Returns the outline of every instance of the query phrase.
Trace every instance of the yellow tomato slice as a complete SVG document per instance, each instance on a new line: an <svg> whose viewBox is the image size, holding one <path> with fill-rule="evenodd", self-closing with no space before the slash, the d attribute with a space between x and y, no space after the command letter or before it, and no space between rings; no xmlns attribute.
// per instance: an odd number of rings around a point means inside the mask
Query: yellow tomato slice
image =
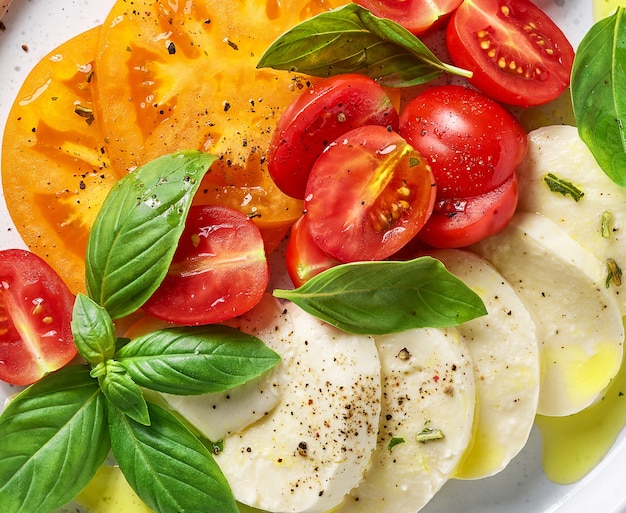
<svg viewBox="0 0 626 513"><path fill-rule="evenodd" d="M250 0L193 2L138 0L131 3L119 0L104 23L96 62L97 102L112 164L120 172L126 172L163 154L186 148L200 149L218 155L220 160L213 165L196 197L196 203L219 204L240 210L255 220L263 231L281 234L302 214L302 202L284 195L271 180L265 162L272 131L283 109L309 85L310 77L266 69L256 70L258 59L275 38L304 19L347 2L347 0Z"/></svg>
<svg viewBox="0 0 626 513"><path fill-rule="evenodd" d="M29 248L49 263L60 275L74 293L84 290L84 257L90 228L101 204L113 183L119 178L109 164L93 103L92 93L93 59L95 55L99 29L94 28L66 42L42 59L33 69L23 84L11 109L5 130L2 152L2 185L9 212L18 231Z"/></svg>

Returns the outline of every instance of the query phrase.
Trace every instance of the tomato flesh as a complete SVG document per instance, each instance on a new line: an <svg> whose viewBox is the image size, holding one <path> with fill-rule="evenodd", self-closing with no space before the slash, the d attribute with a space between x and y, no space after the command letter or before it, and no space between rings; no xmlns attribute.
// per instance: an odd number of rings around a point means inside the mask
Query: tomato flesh
<svg viewBox="0 0 626 513"><path fill-rule="evenodd" d="M71 322L74 296L62 280L46 262L32 252L16 249L0 250L0 380L16 385L29 385L70 362L77 354L71 330Z"/></svg>
<svg viewBox="0 0 626 513"><path fill-rule="evenodd" d="M291 228L289 240L286 249L285 256L286 268L289 276L294 286L298 287L302 285L318 274L341 263L322 251L314 242L306 226L303 215Z"/></svg>
<svg viewBox="0 0 626 513"><path fill-rule="evenodd" d="M516 210L518 198L518 184L517 175L513 174L508 180L493 190L481 195L457 200L443 200L437 202L432 214L423 229L418 234L419 239L436 248L459 248L468 246L499 232L509 223Z"/></svg>
<svg viewBox="0 0 626 513"><path fill-rule="evenodd" d="M425 156L432 168L437 184L437 199L453 199L480 195L489 192L509 179L526 154L528 144L526 134L520 122L499 104L473 89L456 85L431 87L408 103L401 115L399 133L416 149Z"/></svg>
<svg viewBox="0 0 626 513"><path fill-rule="evenodd" d="M317 160L311 171L307 185L305 201L305 222L314 241L322 250L341 262L365 260L381 260L391 255L410 240L422 227L432 211L435 199L436 189L431 169L422 156L416 151L398 134L380 126L370 125L352 130L331 143Z"/></svg>
<svg viewBox="0 0 626 513"><path fill-rule="evenodd" d="M10 215L20 235L30 250L46 260L63 279L74 293L85 292L84 257L90 228L108 191L121 175L115 173L104 150L105 142L100 130L100 120L95 108L93 94L93 65L100 28L94 28L69 40L51 52L34 67L21 87L7 119L2 148L2 188Z"/></svg>
<svg viewBox="0 0 626 513"><path fill-rule="evenodd" d="M160 286L143 307L146 312L156 317L176 324L197 325L219 322L245 313L259 302L269 282L269 269L265 254L263 238L257 226L242 213L223 206L192 206L168 274Z"/></svg>
<svg viewBox="0 0 626 513"><path fill-rule="evenodd" d="M170 2L163 0L137 0L132 3L117 0L103 25L97 57L97 88L98 102L112 166L124 173L161 155L184 149L200 149L216 155L219 159L205 176L195 200L195 204L220 204L240 211L251 217L260 228L285 231L302 214L302 202L281 192L272 181L267 169L267 152L272 132L284 108L311 84L308 76L256 68L259 58L272 41L300 20L346 3L346 0L293 0L285 4L260 0L229 2L218 0L202 2Z"/></svg>
<svg viewBox="0 0 626 513"><path fill-rule="evenodd" d="M567 38L555 23L539 8L528 0L465 0L454 13L447 27L446 39L452 61L458 66L474 72L470 82L490 97L502 102L525 107L543 104L555 99L568 87L575 53Z"/></svg>
<svg viewBox="0 0 626 513"><path fill-rule="evenodd" d="M422 34L437 25L451 13L461 4L462 0L354 0L360 5L368 9L376 16L390 19L401 25L411 32L417 35Z"/></svg>
<svg viewBox="0 0 626 513"><path fill-rule="evenodd" d="M398 125L398 115L384 89L373 80L363 75L353 74L345 74L326 79L314 85L289 105L278 122L271 141L268 158L268 169L275 183L285 193L295 198L304 199L306 184L310 170L318 156L331 141L354 128L366 125L375 125L388 126L397 131Z"/></svg>

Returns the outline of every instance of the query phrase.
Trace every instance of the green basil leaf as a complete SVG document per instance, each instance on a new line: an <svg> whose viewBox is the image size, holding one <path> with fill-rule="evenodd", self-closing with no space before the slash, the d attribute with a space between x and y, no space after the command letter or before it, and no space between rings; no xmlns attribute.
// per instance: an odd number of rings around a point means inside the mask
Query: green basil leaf
<svg viewBox="0 0 626 513"><path fill-rule="evenodd" d="M257 338L230 327L221 325L209 325L197 327L178 327L159 330L137 338L133 340L118 351L115 357L127 370L138 385L157 391L181 395L191 395L223 391L245 383L274 367L280 360L280 356L265 345Z"/></svg>
<svg viewBox="0 0 626 513"><path fill-rule="evenodd" d="M421 40L404 28L391 20L374 16L371 12L356 4L352 3L337 9L319 14L297 25L273 42L257 64L258 68L268 67L280 70L296 71L319 77L326 77L346 73L361 73L388 87L407 87L425 83L437 78L444 72L471 78L472 73L442 62L428 49Z"/></svg>
<svg viewBox="0 0 626 513"><path fill-rule="evenodd" d="M75 301L71 324L74 341L80 353L88 363L94 366L110 358L115 354L116 340L115 330L111 318L105 309L83 294L78 294Z"/></svg>
<svg viewBox="0 0 626 513"><path fill-rule="evenodd" d="M214 160L214 156L197 151L184 151L158 158L130 173L115 184L105 200L91 229L86 256L86 278L88 295L107 310L113 319L119 318L133 313L147 300L165 277L178 243L192 199L205 173Z"/></svg>
<svg viewBox="0 0 626 513"><path fill-rule="evenodd" d="M103 392L108 401L122 413L141 424L146 425L150 425L150 419L146 400L141 389L133 380L122 365L115 361L111 361L107 363L105 372L98 376L98 381Z"/></svg>
<svg viewBox="0 0 626 513"><path fill-rule="evenodd" d="M96 381L89 376L89 370L85 365L67 367L45 377L16 396L8 405L0 417L0 505L3 513L26 512L46 513L54 510L72 500L89 482L105 459L110 449L106 418L105 401Z"/></svg>
<svg viewBox="0 0 626 513"><path fill-rule="evenodd" d="M586 144L605 173L618 185L626 187L626 106L626 74L624 68L626 61L626 11L619 7L613 15L596 23L585 36L579 45L574 62L571 79L571 94L574 113L580 137Z"/></svg>
<svg viewBox="0 0 626 513"><path fill-rule="evenodd" d="M109 425L113 453L128 482L138 495L150 508L161 513L195 512L218 513L239 513L229 485L208 449L170 412L148 402L150 417L152 421L151 426L145 426L134 421L113 408L109 408Z"/></svg>
<svg viewBox="0 0 626 513"><path fill-rule="evenodd" d="M384 334L398 332L413 328L454 326L486 314L486 309L480 297L456 277L447 271L441 262L431 257L422 257L408 261L359 262L336 266L319 274L297 289L293 290L274 290L274 296L292 301L309 313L347 332L362 334Z"/></svg>

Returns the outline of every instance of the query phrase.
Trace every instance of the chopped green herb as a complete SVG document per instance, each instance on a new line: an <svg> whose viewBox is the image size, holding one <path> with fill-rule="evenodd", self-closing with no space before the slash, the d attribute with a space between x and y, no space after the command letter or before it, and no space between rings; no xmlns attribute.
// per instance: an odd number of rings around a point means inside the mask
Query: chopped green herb
<svg viewBox="0 0 626 513"><path fill-rule="evenodd" d="M559 177L552 173L548 173L544 178L544 180L550 189L551 191L559 193L565 196L569 195L577 202L581 200L585 193L570 182L563 179Z"/></svg>
<svg viewBox="0 0 626 513"><path fill-rule="evenodd" d="M612 282L615 286L620 286L622 282L622 271L613 258L607 258L607 263L608 271L605 285L608 289Z"/></svg>
<svg viewBox="0 0 626 513"><path fill-rule="evenodd" d="M613 215L609 211L604 211L602 215L601 224L601 233L602 237L607 239L611 237L613 220Z"/></svg>
<svg viewBox="0 0 626 513"><path fill-rule="evenodd" d="M421 432L416 435L417 442L421 443L425 443L431 441L445 438L445 437L441 429L429 427L425 427Z"/></svg>
<svg viewBox="0 0 626 513"><path fill-rule="evenodd" d="M402 437L392 437L392 438L389 442L388 446L388 450L391 451L396 446L405 443L405 439Z"/></svg>

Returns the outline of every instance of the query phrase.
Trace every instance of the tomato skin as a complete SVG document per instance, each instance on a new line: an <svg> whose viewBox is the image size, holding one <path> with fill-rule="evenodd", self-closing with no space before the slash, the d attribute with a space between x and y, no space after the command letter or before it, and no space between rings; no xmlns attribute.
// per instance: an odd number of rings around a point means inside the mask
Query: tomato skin
<svg viewBox="0 0 626 513"><path fill-rule="evenodd" d="M376 16L390 19L401 25L411 32L417 35L422 34L437 25L451 13L461 4L462 0L436 0L432 1L416 0L355 0L356 3L368 9Z"/></svg>
<svg viewBox="0 0 626 513"><path fill-rule="evenodd" d="M324 252L317 246L310 235L305 223L305 216L303 216L291 227L289 240L286 248L285 257L287 271L290 278L295 287L299 287L316 275L341 263Z"/></svg>
<svg viewBox="0 0 626 513"><path fill-rule="evenodd" d="M345 74L328 78L314 85L289 105L277 123L270 145L268 157L268 170L276 185L286 194L294 198L303 199L305 195L306 183L311 168L319 155L329 143L350 130L365 125L375 125L388 126L394 130L398 128L398 114L385 90L373 80L363 75L355 74Z"/></svg>
<svg viewBox="0 0 626 513"><path fill-rule="evenodd" d="M418 238L424 242L436 248L459 248L468 246L497 233L505 227L514 215L518 199L518 176L514 173L508 180L493 190L482 195L458 200L456 204L462 204L464 208L456 210L454 206L455 200L445 200L436 204L432 214L424 227L418 234Z"/></svg>
<svg viewBox="0 0 626 513"><path fill-rule="evenodd" d="M198 325L220 322L245 313L259 302L269 282L269 269L264 250L264 242L259 229L245 214L226 207L201 205L191 207L184 230L167 276L157 290L143 306L143 310L153 316L172 323L184 325Z"/></svg>
<svg viewBox="0 0 626 513"><path fill-rule="evenodd" d="M438 200L474 196L486 193L505 182L525 156L528 144L526 133L517 119L499 104L473 89L456 85L431 87L410 101L401 113L399 133L428 160L433 170L438 189Z"/></svg>
<svg viewBox="0 0 626 513"><path fill-rule="evenodd" d="M369 125L352 130L331 143L316 161L308 180L305 201L305 223L314 241L322 250L341 262L348 262L364 260L381 260L393 254L416 234L424 224L432 211L436 194L436 187L430 167L421 155L416 151L398 134L378 125Z"/></svg>
<svg viewBox="0 0 626 513"><path fill-rule="evenodd" d="M16 385L29 385L69 363L77 354L71 330L71 324L74 296L56 272L42 259L32 252L19 249L0 250L0 380Z"/></svg>
<svg viewBox="0 0 626 513"><path fill-rule="evenodd" d="M574 55L574 51L567 38L556 24L539 8L528 0L465 0L453 15L447 27L446 40L453 64L474 72L470 82L487 95L501 102L524 107L545 104L557 98L569 85Z"/></svg>

